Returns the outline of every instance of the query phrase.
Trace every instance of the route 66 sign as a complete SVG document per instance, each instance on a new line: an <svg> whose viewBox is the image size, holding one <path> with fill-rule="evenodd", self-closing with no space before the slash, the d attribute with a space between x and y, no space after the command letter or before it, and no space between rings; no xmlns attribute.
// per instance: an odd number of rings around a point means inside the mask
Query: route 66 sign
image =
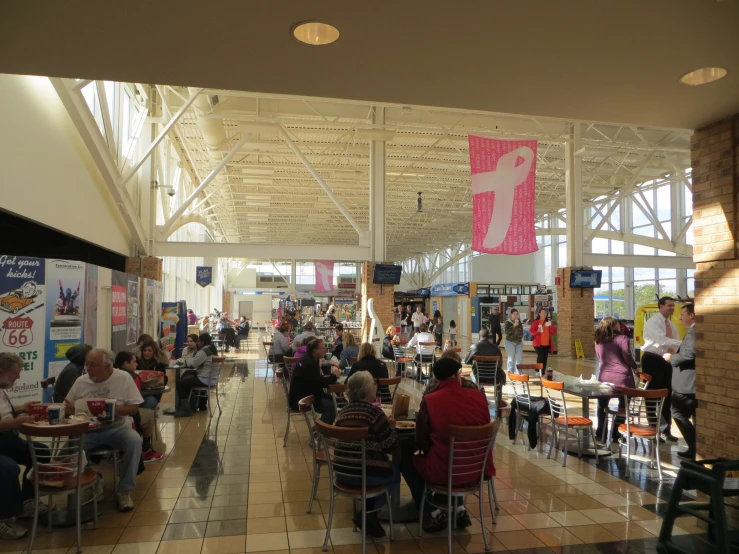
<svg viewBox="0 0 739 554"><path fill-rule="evenodd" d="M4 345L11 348L22 348L27 346L33 342L33 334L32 332L33 320L26 317L7 318L3 323L4 332L2 340Z"/></svg>

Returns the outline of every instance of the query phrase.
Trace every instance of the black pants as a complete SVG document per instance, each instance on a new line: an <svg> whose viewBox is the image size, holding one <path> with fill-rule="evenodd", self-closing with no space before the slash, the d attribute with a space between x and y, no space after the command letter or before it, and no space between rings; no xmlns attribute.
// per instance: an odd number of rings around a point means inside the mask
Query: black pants
<svg viewBox="0 0 739 554"><path fill-rule="evenodd" d="M191 388L206 386L197 376L194 372L189 371L182 375L176 385L178 397L180 401L187 400L190 395ZM194 410L207 406L207 398L200 398L200 405L195 404L194 399L191 402L191 408Z"/></svg>
<svg viewBox="0 0 739 554"><path fill-rule="evenodd" d="M416 450L414 442L407 440L401 440L399 447L401 452L399 470L409 488L415 504L416 508L419 509L423 500L423 493L425 482L423 478L415 466L414 459L414 454ZM435 498L435 503L441 505L447 502L446 495L437 495ZM427 514L438 508L427 502L424 511ZM453 505L456 506L461 505L463 501L462 497L454 498Z"/></svg>
<svg viewBox="0 0 739 554"><path fill-rule="evenodd" d="M0 502L0 521L18 516L22 513L24 501L34 497L34 488L32 482L26 478L32 466L32 458L28 443L14 431L0 432L0 488L3 492ZM19 479L20 475L20 464L25 467L22 483Z"/></svg>
<svg viewBox="0 0 739 554"><path fill-rule="evenodd" d="M442 340L443 336L441 332L437 332L439 333L435 333L435 340L439 348L442 348Z"/></svg>
<svg viewBox="0 0 739 554"><path fill-rule="evenodd" d="M691 418L695 419L696 409L696 394L685 394L672 392L671 414L675 421L688 446L688 452L692 454L696 453L696 430Z"/></svg>
<svg viewBox="0 0 739 554"><path fill-rule="evenodd" d="M546 369L550 347L549 345L545 346L536 346L534 347L537 354L537 363L543 364L545 369Z"/></svg>
<svg viewBox="0 0 739 554"><path fill-rule="evenodd" d="M597 415L598 422L595 434L597 438L605 440L606 438L607 424L607 408L611 399L605 398L598 398ZM624 417L615 417L614 420L611 435L612 440L616 441L619 437L618 426L626 422ZM618 406L621 410L625 408L625 401L624 397L618 397Z"/></svg>
<svg viewBox="0 0 739 554"><path fill-rule="evenodd" d="M671 425L672 421L671 412L671 393L672 365L660 356L656 354L646 352L641 355L642 368L643 372L649 374L652 378L647 388L651 390L656 389L668 389L668 394L664 401L661 413L660 431L666 434L671 434Z"/></svg>

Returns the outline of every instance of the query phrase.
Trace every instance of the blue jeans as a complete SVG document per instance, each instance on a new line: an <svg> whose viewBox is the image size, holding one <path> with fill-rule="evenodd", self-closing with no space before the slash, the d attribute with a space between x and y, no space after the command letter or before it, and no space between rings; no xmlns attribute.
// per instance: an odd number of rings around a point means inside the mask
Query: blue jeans
<svg viewBox="0 0 739 554"><path fill-rule="evenodd" d="M113 429L85 434L83 445L87 454L99 447L106 446L123 452L123 458L121 464L120 480L118 486L118 491L130 491L135 489L134 479L137 473L142 452L142 438L129 424L125 423L121 426Z"/></svg>
<svg viewBox="0 0 739 554"><path fill-rule="evenodd" d="M523 346L523 342L516 343L505 340L505 348L507 356L507 371L511 373L519 373L516 368L516 364L522 364Z"/></svg>
<svg viewBox="0 0 739 554"><path fill-rule="evenodd" d="M140 406L140 407L153 410L158 406L161 395L153 395L144 397L144 402Z"/></svg>

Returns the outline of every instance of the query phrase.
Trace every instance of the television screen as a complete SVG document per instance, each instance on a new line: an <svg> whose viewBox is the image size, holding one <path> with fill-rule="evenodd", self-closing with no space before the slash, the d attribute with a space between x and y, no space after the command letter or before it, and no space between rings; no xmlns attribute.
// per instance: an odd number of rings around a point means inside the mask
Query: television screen
<svg viewBox="0 0 739 554"><path fill-rule="evenodd" d="M399 285L401 277L402 267L403 266L386 264L377 264L374 269L373 280L372 279L373 284L384 284Z"/></svg>
<svg viewBox="0 0 739 554"><path fill-rule="evenodd" d="M570 288L601 288L602 270L571 270Z"/></svg>

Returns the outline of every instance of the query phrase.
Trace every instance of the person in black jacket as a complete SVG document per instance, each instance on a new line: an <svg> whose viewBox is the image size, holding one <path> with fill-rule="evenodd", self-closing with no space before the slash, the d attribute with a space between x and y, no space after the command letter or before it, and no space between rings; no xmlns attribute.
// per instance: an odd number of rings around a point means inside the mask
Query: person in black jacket
<svg viewBox="0 0 739 554"><path fill-rule="evenodd" d="M491 333L486 329L482 329L479 333L479 342L471 346L463 363L473 365L473 371L477 376L477 370L473 361L473 356L497 356L502 358L502 354L500 349L491 339ZM505 381L505 375L501 368L500 360L497 373L498 383L501 387Z"/></svg>
<svg viewBox="0 0 739 554"><path fill-rule="evenodd" d="M317 412L322 414L321 420L332 425L335 416L332 399L324 390L328 385L335 384L342 371L328 362L324 362L326 350L323 340L316 338L311 338L306 343L307 352L295 365L290 381L289 396L289 401L291 409L298 411L298 404L301 399L310 396L314 396L314 408Z"/></svg>
<svg viewBox="0 0 739 554"><path fill-rule="evenodd" d="M362 343L359 350L358 359L352 366L349 374L347 380L354 374L359 371L367 371L376 379L386 379L389 377L387 365L376 357L373 346L369 343ZM378 394L382 399L383 403L391 403L392 399L387 385L378 389Z"/></svg>
<svg viewBox="0 0 739 554"><path fill-rule="evenodd" d="M54 386L54 390L52 398L55 403L63 403L73 384L83 373L86 355L93 347L86 344L78 344L67 350L66 356L70 362L63 369L57 377Z"/></svg>
<svg viewBox="0 0 739 554"><path fill-rule="evenodd" d="M396 338L394 334L395 328L394 326L389 326L386 330L386 334L383 340L382 353L382 357L389 360L395 360L395 355L392 342Z"/></svg>
<svg viewBox="0 0 739 554"><path fill-rule="evenodd" d="M499 309L497 306L493 308L493 311L489 318L490 330L492 335L491 339L495 344L499 346L503 338L500 313Z"/></svg>

